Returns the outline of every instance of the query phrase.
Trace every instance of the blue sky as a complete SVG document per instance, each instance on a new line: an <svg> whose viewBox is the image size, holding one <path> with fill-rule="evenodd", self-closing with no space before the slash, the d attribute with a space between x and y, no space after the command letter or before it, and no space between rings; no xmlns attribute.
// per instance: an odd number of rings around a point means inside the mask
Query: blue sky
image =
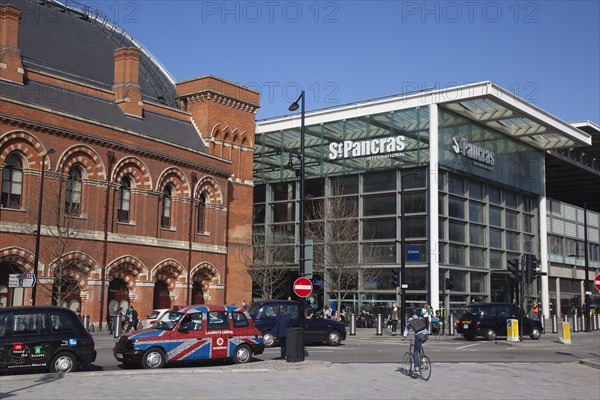
<svg viewBox="0 0 600 400"><path fill-rule="evenodd" d="M218 76L262 92L261 108L256 117L262 119L287 113L287 108L303 88L307 95L307 111L430 87L443 88L471 82L490 80L565 121L591 120L600 124L600 1L330 1L191 1L101 1L94 4L153 53L178 81L209 74Z"/></svg>

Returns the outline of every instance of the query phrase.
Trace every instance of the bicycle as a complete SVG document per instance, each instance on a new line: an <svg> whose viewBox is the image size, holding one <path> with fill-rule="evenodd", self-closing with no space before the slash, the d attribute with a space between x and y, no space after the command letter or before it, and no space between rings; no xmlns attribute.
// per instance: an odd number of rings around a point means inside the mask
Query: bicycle
<svg viewBox="0 0 600 400"><path fill-rule="evenodd" d="M421 346L419 353L419 357L420 363L418 372L423 380L428 381L431 375L432 368L430 360L425 354L424 350L424 346ZM412 376L413 371L416 372L413 368L413 342L411 339L409 349L405 354L403 358L403 368L405 375Z"/></svg>

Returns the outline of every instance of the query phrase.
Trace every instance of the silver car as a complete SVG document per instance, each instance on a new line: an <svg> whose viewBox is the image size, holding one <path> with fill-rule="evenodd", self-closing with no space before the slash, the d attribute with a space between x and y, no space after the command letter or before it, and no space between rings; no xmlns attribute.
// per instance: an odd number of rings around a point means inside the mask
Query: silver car
<svg viewBox="0 0 600 400"><path fill-rule="evenodd" d="M169 309L154 309L151 314L147 315L146 319L144 319L140 321L140 325L138 329L144 329L149 328L155 324L165 313L169 311Z"/></svg>

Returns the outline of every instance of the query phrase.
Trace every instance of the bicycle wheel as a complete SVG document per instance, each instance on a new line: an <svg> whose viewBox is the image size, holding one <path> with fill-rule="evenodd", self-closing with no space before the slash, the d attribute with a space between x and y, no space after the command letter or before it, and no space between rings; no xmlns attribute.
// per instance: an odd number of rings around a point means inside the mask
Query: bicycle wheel
<svg viewBox="0 0 600 400"><path fill-rule="evenodd" d="M432 370L430 359L426 356L422 356L420 364L420 372L422 379L428 381L431 375L431 368Z"/></svg>
<svg viewBox="0 0 600 400"><path fill-rule="evenodd" d="M403 358L403 373L406 375L410 375L412 371L412 355L410 352L406 352Z"/></svg>

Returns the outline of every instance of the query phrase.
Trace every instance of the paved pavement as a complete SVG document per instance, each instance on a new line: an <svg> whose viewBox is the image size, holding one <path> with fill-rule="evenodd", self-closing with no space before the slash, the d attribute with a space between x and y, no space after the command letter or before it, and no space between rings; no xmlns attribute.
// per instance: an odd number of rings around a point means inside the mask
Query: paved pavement
<svg viewBox="0 0 600 400"><path fill-rule="evenodd" d="M139 370L100 371L65 374L37 374L0 377L0 399L166 399L213 399L217 398L246 399L399 399L498 399L515 398L570 399L600 399L600 371L597 364L567 363L433 363L431 380L427 382L404 374L400 364L373 364L359 363L343 364L308 359L303 362L291 363L281 360L265 360L242 365L225 365L185 368L169 368L155 371ZM564 345L550 339L534 344L557 349ZM372 330L359 330L357 336L366 338L374 334ZM99 341L115 340L108 337L98 337ZM599 330L585 335L600 335Z"/></svg>

